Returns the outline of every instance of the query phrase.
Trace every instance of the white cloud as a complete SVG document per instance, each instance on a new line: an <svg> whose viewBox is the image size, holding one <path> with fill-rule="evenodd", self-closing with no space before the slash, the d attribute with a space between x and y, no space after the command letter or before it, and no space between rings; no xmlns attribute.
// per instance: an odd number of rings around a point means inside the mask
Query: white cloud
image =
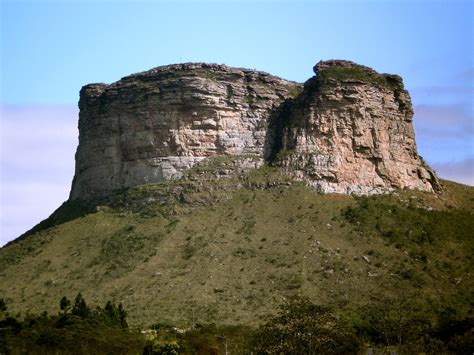
<svg viewBox="0 0 474 355"><path fill-rule="evenodd" d="M17 237L50 215L61 203L67 199L74 171L74 155L77 144L77 129L78 109L73 106L44 106L40 105L30 106L21 106L3 105L0 111L1 115L0 174L0 198L1 202L0 221L0 246Z"/></svg>
<svg viewBox="0 0 474 355"><path fill-rule="evenodd" d="M449 162L445 163L436 163L432 164L433 167L437 172L440 177L472 186L474 186L474 158L466 159L467 160Z"/></svg>
<svg viewBox="0 0 474 355"><path fill-rule="evenodd" d="M472 108L462 104L455 104L453 105L419 105L415 106L415 125L421 129L433 132L438 132L446 134L455 134L459 136L474 135L473 116Z"/></svg>
<svg viewBox="0 0 474 355"><path fill-rule="evenodd" d="M474 122L472 106L469 104L458 103L449 105L419 105L415 106L414 124L416 133L417 142L420 154L429 162L439 162L444 163L465 160L473 157L474 151Z"/></svg>
<svg viewBox="0 0 474 355"><path fill-rule="evenodd" d="M450 98L453 97L458 99L460 98L473 96L474 92L474 87L470 86L471 82L466 82L467 85L445 86L436 86L416 87L409 90L410 94L413 96L419 97L421 96L426 97L441 98L446 97Z"/></svg>
<svg viewBox="0 0 474 355"><path fill-rule="evenodd" d="M69 186L65 184L51 183L40 180L36 182L26 182L16 183L9 180L5 185L5 189L2 193L2 198L1 202L3 210L0 217L1 227L0 246L22 234L42 220L46 218L67 199L69 191Z"/></svg>

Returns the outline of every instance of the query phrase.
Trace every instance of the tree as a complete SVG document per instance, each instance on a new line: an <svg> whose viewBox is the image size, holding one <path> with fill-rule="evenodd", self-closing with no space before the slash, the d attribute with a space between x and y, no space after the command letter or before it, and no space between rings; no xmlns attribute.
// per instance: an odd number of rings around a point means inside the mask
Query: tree
<svg viewBox="0 0 474 355"><path fill-rule="evenodd" d="M253 348L259 353L331 354L353 353L357 353L359 346L357 339L348 326L342 321L336 318L327 308L312 304L307 298L299 297L291 299L281 306L277 315L271 319L257 331L253 343Z"/></svg>
<svg viewBox="0 0 474 355"><path fill-rule="evenodd" d="M118 310L118 315L120 323L120 326L123 328L128 328L128 325L126 319L127 313L123 307L122 303L119 303Z"/></svg>
<svg viewBox="0 0 474 355"><path fill-rule="evenodd" d="M88 318L90 316L91 312L90 308L87 305L81 293L80 293L75 297L75 302L72 308L72 314L81 318L84 319Z"/></svg>
<svg viewBox="0 0 474 355"><path fill-rule="evenodd" d="M118 314L117 310L114 304L110 301L108 301L105 306L103 310L103 314L105 315L107 322L111 325L115 326L119 325Z"/></svg>
<svg viewBox="0 0 474 355"><path fill-rule="evenodd" d="M71 305L71 303L69 299L65 296L64 295L60 301L60 309L66 314L69 309Z"/></svg>
<svg viewBox="0 0 474 355"><path fill-rule="evenodd" d="M5 300L2 298L0 298L0 312L6 312L7 308Z"/></svg>
<svg viewBox="0 0 474 355"><path fill-rule="evenodd" d="M420 297L417 293L411 293L400 286L398 295L389 297L381 295L374 296L370 303L360 308L358 313L360 318L355 325L360 336L367 338L372 343L389 347L396 347L398 353L411 352L424 352L423 344L432 341L428 339L433 326L431 320L426 316L427 312L418 302Z"/></svg>

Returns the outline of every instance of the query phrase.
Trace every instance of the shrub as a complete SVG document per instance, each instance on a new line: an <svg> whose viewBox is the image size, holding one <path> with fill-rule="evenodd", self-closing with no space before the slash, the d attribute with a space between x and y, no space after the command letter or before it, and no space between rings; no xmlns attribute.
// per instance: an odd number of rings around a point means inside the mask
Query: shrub
<svg viewBox="0 0 474 355"><path fill-rule="evenodd" d="M0 353L22 353L45 354L87 354L92 352L96 354L117 354L142 353L144 341L141 335L127 330L126 313L121 304L117 307L114 303L109 301L104 308L97 307L93 310L87 306L86 301L79 293L70 312L69 309L70 302L64 296L60 302L62 312L57 315L50 316L45 312L38 316L29 315L21 322L11 317L0 321Z"/></svg>
<svg viewBox="0 0 474 355"><path fill-rule="evenodd" d="M357 339L346 323L338 319L326 308L311 303L307 298L297 297L291 299L280 307L278 314L258 329L252 340L252 350L258 353L320 354L342 354L357 353L359 349L359 344Z"/></svg>

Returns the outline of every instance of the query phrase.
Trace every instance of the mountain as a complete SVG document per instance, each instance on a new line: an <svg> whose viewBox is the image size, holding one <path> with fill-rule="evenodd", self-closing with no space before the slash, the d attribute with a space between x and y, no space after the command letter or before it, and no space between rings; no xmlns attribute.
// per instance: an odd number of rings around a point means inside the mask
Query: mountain
<svg viewBox="0 0 474 355"><path fill-rule="evenodd" d="M244 155L255 157L256 167L270 161L282 167L297 180L303 180L320 191L344 193L375 193L401 188L435 191L439 189L437 177L417 154L412 122L413 110L409 95L404 89L402 79L396 75L380 74L371 69L348 61L333 60L318 63L314 68L315 76L302 85L284 80L265 73L210 64L183 64L160 67L126 77L113 84L90 84L81 89L79 105L79 144L76 156L76 170L70 199L85 199L108 195L111 191L147 183L154 183L179 178L188 169L204 159L215 156Z"/></svg>
<svg viewBox="0 0 474 355"><path fill-rule="evenodd" d="M57 311L57 301L65 295L72 299L79 291L93 303L102 304L109 300L124 303L131 324L143 327L159 322L187 327L195 323L241 324L256 325L290 295L300 294L346 315L377 299L389 302L407 297L435 317L449 309L460 317L472 316L473 283L472 278L474 188L438 179L435 173L417 153L412 124L413 108L400 76L377 73L371 69L348 61L323 61L314 66L315 75L303 85L251 70L211 64L182 64L160 67L123 78L114 84L90 84L82 88L79 105L79 145L76 156L76 170L70 198L46 220L0 250L0 291L13 312Z"/></svg>

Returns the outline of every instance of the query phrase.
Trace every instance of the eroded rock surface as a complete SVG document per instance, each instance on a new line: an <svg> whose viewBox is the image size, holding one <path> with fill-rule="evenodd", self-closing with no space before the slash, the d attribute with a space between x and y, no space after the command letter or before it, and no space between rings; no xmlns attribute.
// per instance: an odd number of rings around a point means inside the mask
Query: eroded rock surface
<svg viewBox="0 0 474 355"><path fill-rule="evenodd" d="M79 145L76 155L76 171L70 199L104 196L114 190L142 184L180 178L185 171L206 158L221 155L250 155L258 167L265 159L280 166L295 179L302 180L324 192L353 193L378 193L397 188L405 188L435 191L439 189L439 183L435 174L417 154L412 122L413 111L409 95L404 89L402 79L396 75L379 74L369 68L347 61L324 61L314 67L316 75L303 85L252 70L232 68L222 65L189 63L161 67L126 77L113 84L91 84L82 88L80 96Z"/></svg>
<svg viewBox="0 0 474 355"><path fill-rule="evenodd" d="M399 76L386 74L381 75L369 68L347 61L325 61L317 64L314 68L315 76L305 83L304 91L283 109L278 121L273 122L272 128L277 141L272 152L274 160L295 178L306 182L324 192L367 194L384 192L397 188L408 188L432 192L440 189L439 182L433 170L425 164L417 152L412 122L413 110L409 94L404 88L402 80Z"/></svg>
<svg viewBox="0 0 474 355"><path fill-rule="evenodd" d="M80 94L79 145L76 155L76 172L71 194L72 199L105 195L115 189L179 178L183 172L205 158L218 155L235 155L248 154L262 156L268 122L271 113L284 100L301 92L302 85L252 70L232 68L223 65L187 63L161 67L126 77L111 85L91 84L83 87Z"/></svg>

